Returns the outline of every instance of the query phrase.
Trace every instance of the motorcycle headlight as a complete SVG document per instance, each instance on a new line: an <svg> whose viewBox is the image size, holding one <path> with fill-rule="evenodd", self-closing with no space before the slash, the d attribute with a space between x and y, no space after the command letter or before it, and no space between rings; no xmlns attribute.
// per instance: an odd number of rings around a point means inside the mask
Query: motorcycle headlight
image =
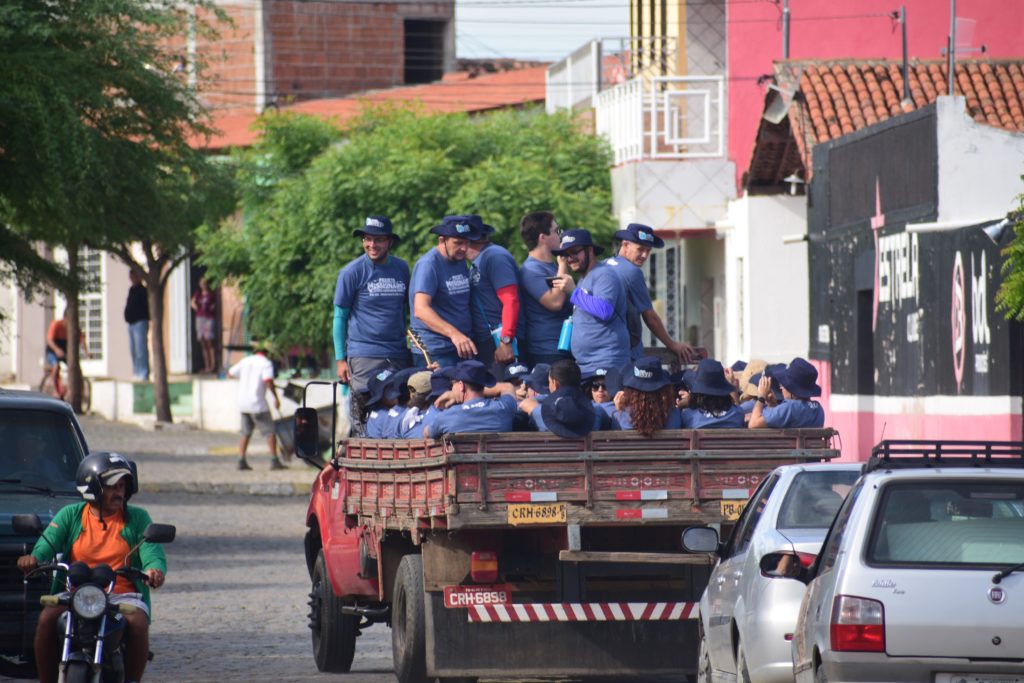
<svg viewBox="0 0 1024 683"><path fill-rule="evenodd" d="M72 600L72 609L78 616L87 619L94 619L102 615L107 606L107 597L103 590L98 587L91 585L86 585L77 589L74 594Z"/></svg>

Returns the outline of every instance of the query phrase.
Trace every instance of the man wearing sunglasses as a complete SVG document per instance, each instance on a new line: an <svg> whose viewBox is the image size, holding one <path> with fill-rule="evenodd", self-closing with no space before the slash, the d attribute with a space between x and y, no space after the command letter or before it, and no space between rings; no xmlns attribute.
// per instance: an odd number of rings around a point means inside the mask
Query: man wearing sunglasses
<svg viewBox="0 0 1024 683"><path fill-rule="evenodd" d="M574 229L563 233L559 248L551 252L557 256L565 256L570 269L582 277L578 284L568 275L557 276L553 282L553 288L565 291L574 307L572 318L571 350L584 376L592 375L598 368L623 367L630 361L630 345L626 321L627 295L623 283L610 267L597 260L604 248L594 245L589 230Z"/></svg>

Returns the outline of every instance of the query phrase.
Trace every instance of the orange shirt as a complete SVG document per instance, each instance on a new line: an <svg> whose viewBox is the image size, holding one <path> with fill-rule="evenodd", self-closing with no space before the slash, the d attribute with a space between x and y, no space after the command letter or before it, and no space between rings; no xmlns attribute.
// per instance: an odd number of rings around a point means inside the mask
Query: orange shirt
<svg viewBox="0 0 1024 683"><path fill-rule="evenodd" d="M91 506L87 505L83 508L82 533L72 546L71 555L72 561L81 561L92 567L105 563L115 570L125 566L130 548L129 544L121 535L125 525L122 511L112 516L104 516L105 529L98 516L93 514ZM133 583L125 577L117 576L114 592L119 593L137 592Z"/></svg>

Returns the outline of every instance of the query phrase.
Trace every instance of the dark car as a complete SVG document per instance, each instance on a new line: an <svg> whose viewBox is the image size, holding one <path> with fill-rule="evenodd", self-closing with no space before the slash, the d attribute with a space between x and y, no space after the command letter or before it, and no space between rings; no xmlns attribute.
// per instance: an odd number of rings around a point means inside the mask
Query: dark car
<svg viewBox="0 0 1024 683"><path fill-rule="evenodd" d="M75 475L79 464L88 453L85 439L75 415L66 403L38 393L0 389L0 676L31 676L31 646L40 607L38 598L48 590L49 582L41 577L29 583L27 599L21 573L16 566L17 558L30 551L36 539L15 533L12 527L12 516L18 514L37 514L47 525L57 511L81 498L75 487Z"/></svg>

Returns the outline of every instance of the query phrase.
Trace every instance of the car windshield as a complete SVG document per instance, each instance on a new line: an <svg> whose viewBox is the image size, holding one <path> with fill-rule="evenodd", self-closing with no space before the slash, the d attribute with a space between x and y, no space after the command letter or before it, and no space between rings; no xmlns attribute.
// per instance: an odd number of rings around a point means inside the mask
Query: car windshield
<svg viewBox="0 0 1024 683"><path fill-rule="evenodd" d="M976 481L950 481L891 485L881 499L868 548L868 563L893 565L994 566L1024 562L1024 481L1006 481L997 483Z"/></svg>
<svg viewBox="0 0 1024 683"><path fill-rule="evenodd" d="M20 485L46 488L61 491L73 491L77 467L84 457L81 443L72 423L66 415L50 411L14 409L0 411L0 489Z"/></svg>
<svg viewBox="0 0 1024 683"><path fill-rule="evenodd" d="M780 509L777 526L781 529L827 529L847 494L859 476L859 470L806 470L796 475L787 492Z"/></svg>

